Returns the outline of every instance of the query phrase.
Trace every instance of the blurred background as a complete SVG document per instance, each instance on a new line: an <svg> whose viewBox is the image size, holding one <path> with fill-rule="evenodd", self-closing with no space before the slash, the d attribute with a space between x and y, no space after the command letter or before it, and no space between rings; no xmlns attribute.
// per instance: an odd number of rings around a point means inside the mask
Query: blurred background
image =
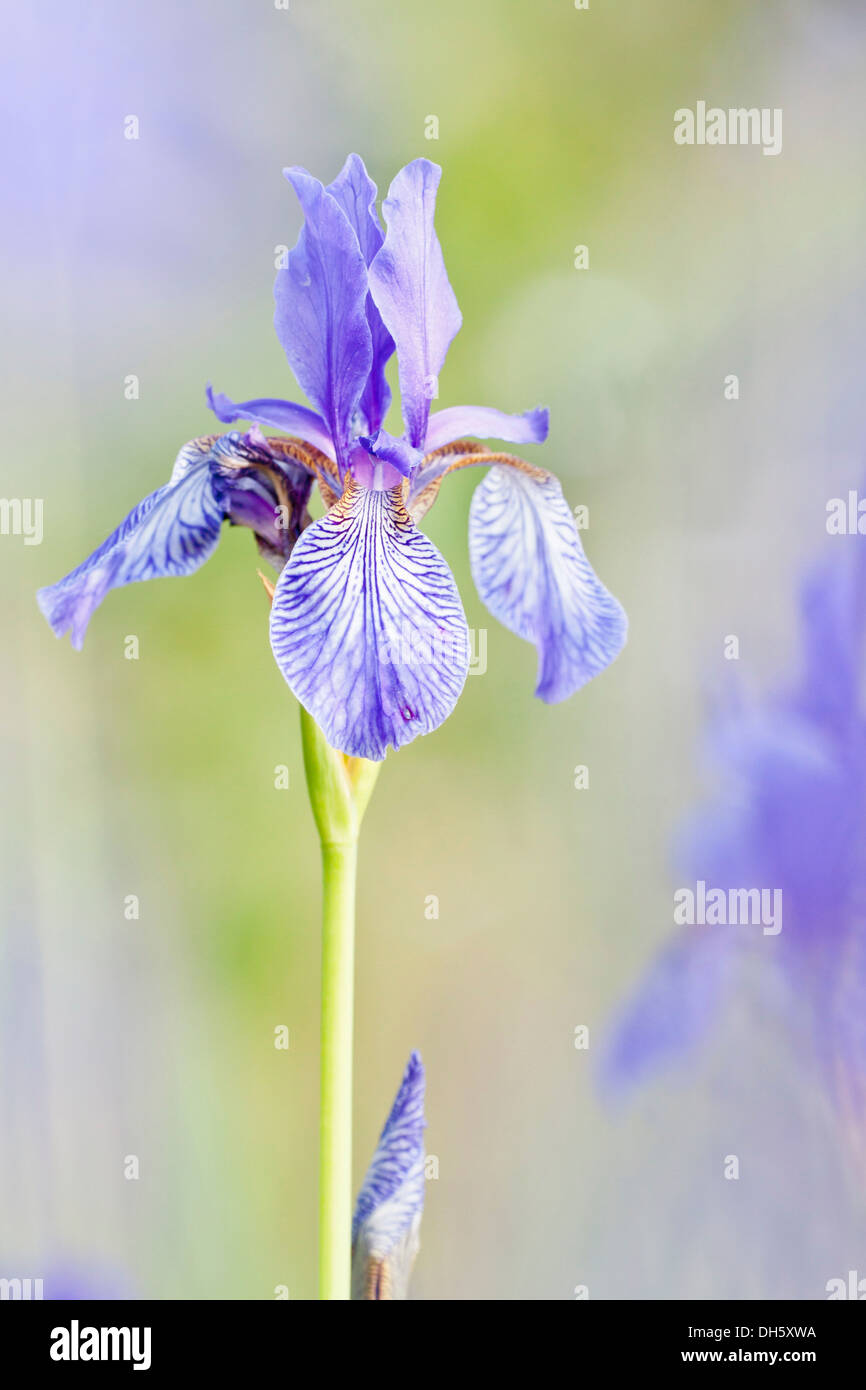
<svg viewBox="0 0 866 1390"><path fill-rule="evenodd" d="M5 130L4 497L44 499L44 541L0 536L5 615L0 1016L0 1274L38 1277L62 1267L105 1289L158 1298L314 1297L318 1052L319 865L303 778L296 705L272 660L253 540L237 529L197 575L113 592L94 618L81 655L53 639L33 596L84 557L140 498L166 480L179 445L215 427L203 400L206 380L235 398L299 395L271 327L275 256L298 235L300 216L281 167L301 163L327 182L357 149L383 193L398 167L422 154L444 166L437 226L465 322L441 377L439 405L551 406L550 442L526 454L560 474L569 502L589 507L586 552L630 615L630 644L615 665L572 700L552 709L533 699L535 653L487 616L471 584L465 530L475 475L452 479L424 524L456 573L471 627L487 630L487 662L442 730L388 759L364 827L359 895L355 1163L359 1183L412 1047L428 1067L428 1151L436 1156L412 1292L421 1299L571 1299L582 1285L592 1298L822 1298L828 1279L866 1270L866 1192L802 1030L781 1028L753 991L735 992L706 1045L615 1107L598 1084L598 1060L617 1009L673 931L674 833L707 788L697 756L712 693L731 677L724 639L739 638L738 676L761 692L796 664L797 590L804 567L834 544L825 534L826 500L857 486L863 470L866 186L862 177L866 16L857 0L623 0L578 11L570 0L443 0L431 7L386 0L218 0L122 7L95 0L16 13L0 91ZM675 145L672 113L697 103L783 108L783 152ZM290 1028L290 1050L274 1050L276 1026ZM739 376L739 400L724 399L727 375ZM729 1154L739 1156L740 1180L724 1179ZM575 269L575 246L589 247L589 269Z"/></svg>

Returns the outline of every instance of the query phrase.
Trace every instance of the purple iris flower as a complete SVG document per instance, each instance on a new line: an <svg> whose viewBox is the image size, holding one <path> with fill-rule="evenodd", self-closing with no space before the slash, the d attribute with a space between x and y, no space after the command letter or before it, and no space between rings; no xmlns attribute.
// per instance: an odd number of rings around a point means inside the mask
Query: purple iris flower
<svg viewBox="0 0 866 1390"><path fill-rule="evenodd" d="M305 224L275 283L275 329L294 373L313 408L271 398L236 403L208 388L208 402L224 424L241 419L285 431L289 438L268 441L258 432L186 445L168 485L150 496L82 567L39 595L43 610L59 636L68 630L79 647L90 615L109 588L138 579L191 572L212 552L223 520L251 526L280 575L272 602L271 645L285 679L336 749L375 760L442 723L456 704L469 668L469 632L456 584L443 557L418 526L447 474L469 465L491 466L470 505L470 558L477 589L493 615L539 650L538 696L550 703L566 699L613 660L626 640L625 612L598 579L585 556L574 519L554 476L511 455L487 450L467 436L491 437L515 443L543 443L549 426L546 409L511 415L489 407L458 406L431 413L441 367L462 321L433 224L440 169L424 158L398 173L383 204L387 233L376 213L376 190L360 158L354 154L327 188L301 168L286 171L304 212ZM384 367L396 349L404 431L396 437L383 428L391 398ZM312 523L305 506L317 481L328 513ZM283 518L289 505L289 524L274 538L274 506Z"/></svg>
<svg viewBox="0 0 866 1390"><path fill-rule="evenodd" d="M410 1273L419 1248L419 1232L424 1200L424 1111L425 1073L419 1053L413 1051L358 1197L352 1227L352 1300L405 1300Z"/></svg>
<svg viewBox="0 0 866 1390"><path fill-rule="evenodd" d="M719 793L687 824L678 857L690 876L721 888L765 886L781 890L784 929L770 936L750 925L685 926L657 958L616 1020L603 1056L600 1080L609 1094L624 1095L702 1042L747 956L751 956L767 1007L780 1007L789 1025L801 1037L805 1010L824 1084L835 1100L851 1140L866 1134L866 732L861 679L866 624L866 545L857 537L834 540L839 552L809 575L801 597L802 661L797 679L759 703L741 697L717 719L709 740L709 763Z"/></svg>

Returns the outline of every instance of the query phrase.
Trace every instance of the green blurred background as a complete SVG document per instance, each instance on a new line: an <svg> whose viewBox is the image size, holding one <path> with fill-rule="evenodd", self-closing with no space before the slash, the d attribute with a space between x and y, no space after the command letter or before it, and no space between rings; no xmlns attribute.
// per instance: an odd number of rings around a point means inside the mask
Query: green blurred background
<svg viewBox="0 0 866 1390"><path fill-rule="evenodd" d="M488 662L442 730L388 759L364 827L359 904L355 1169L360 1182L410 1049L420 1048L428 1071L428 1149L440 1162L428 1195L413 1295L427 1299L571 1299L580 1284L594 1297L821 1297L826 1279L863 1264L864 1212L804 1050L742 999L703 1056L616 1116L597 1097L592 1068L611 1010L671 929L670 836L701 787L695 756L708 694L727 677L723 638L739 635L742 672L760 688L791 657L796 575L823 535L825 499L859 480L862 426L864 12L858 3L595 0L582 12L568 0L443 0L429 7L390 0L108 4L18 15L1 96L7 112L3 495L44 498L43 545L0 537L6 611L0 1061L0 1255L36 1276L58 1259L119 1272L138 1296L185 1298L313 1297L315 1283L319 900L317 848L303 782L296 706L271 658L254 542L238 529L194 578L135 586L108 596L79 655L52 638L33 596L86 555L138 499L167 479L178 446L211 428L204 381L236 397L299 394L270 327L275 248L295 242L300 216L280 168L299 162L327 181L356 148L383 192L399 166L422 154L444 166L437 225L465 323L441 376L439 406L473 400L517 412L542 401L552 408L549 444L528 454L559 473L570 501L590 507L587 554L631 616L625 654L574 700L551 709L533 699L534 652L487 617L470 580L465 531L474 475L450 481L425 525L454 568L471 627L488 629ZM784 152L674 145L673 111L697 102L783 108ZM722 1157L741 1154L742 1181L722 1181ZM726 374L740 375L740 400L723 399ZM289 765L290 789L274 789L275 765ZM273 1048L277 1024L290 1028L289 1052ZM573 1047L578 1024L590 1026L589 1052ZM574 269L575 245L589 246L590 269ZM575 765L589 766L590 789L574 789ZM140 920L124 919L128 894L140 897ZM123 138L127 115L139 117L140 139ZM140 378L139 400L124 399L127 375Z"/></svg>

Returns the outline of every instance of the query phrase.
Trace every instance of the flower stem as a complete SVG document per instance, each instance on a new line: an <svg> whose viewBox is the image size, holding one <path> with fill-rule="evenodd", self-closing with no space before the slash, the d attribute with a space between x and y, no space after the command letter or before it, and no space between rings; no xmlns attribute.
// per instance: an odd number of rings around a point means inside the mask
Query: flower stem
<svg viewBox="0 0 866 1390"><path fill-rule="evenodd" d="M352 1192L351 1179L355 889L358 839L361 823L380 765L363 759L349 758L330 747L314 719L302 709L301 719L306 779L322 849L323 889L319 1223L319 1297L324 1300L345 1300L350 1298Z"/></svg>
<svg viewBox="0 0 866 1390"><path fill-rule="evenodd" d="M351 1187L355 897L357 844L322 844L323 904L321 1000L321 1072L319 1224L319 1294L321 1299L348 1299L350 1295L350 1238L352 1214L352 1191Z"/></svg>

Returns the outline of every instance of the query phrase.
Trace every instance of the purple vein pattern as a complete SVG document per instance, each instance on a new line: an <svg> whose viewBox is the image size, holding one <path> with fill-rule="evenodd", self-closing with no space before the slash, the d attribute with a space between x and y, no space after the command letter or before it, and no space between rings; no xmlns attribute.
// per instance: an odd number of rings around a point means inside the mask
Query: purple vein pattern
<svg viewBox="0 0 866 1390"><path fill-rule="evenodd" d="M405 1299L411 1269L419 1246L419 1230L424 1201L424 1117L425 1075L420 1055L413 1051L357 1200L352 1229L353 1256L352 1297L359 1300Z"/></svg>
<svg viewBox="0 0 866 1390"><path fill-rule="evenodd" d="M417 527L447 475L463 467L493 467L473 501L470 528L472 568L479 595L494 615L539 651L538 697L549 702L565 700L616 658L626 639L626 614L593 572L559 485L549 472L479 444L477 438L539 444L548 436L548 412L540 406L515 416L488 406L456 406L430 413L448 348L463 322L433 222L441 169L422 158L398 172L383 203L384 229L376 211L377 190L359 156L351 154L337 178L327 186L299 167L284 171L304 211L304 227L276 278L274 325L287 360L311 406L263 396L240 402L207 387L207 403L223 424L245 419L252 428L185 445L169 483L150 495L92 555L57 584L39 591L40 606L55 632L81 647L90 618L109 590L139 580L192 573L213 553L224 521L252 529L261 552L279 573L271 621L271 647L286 681L337 749L374 760L441 725L455 706L467 673L470 638L462 606L446 561ZM401 389L402 433L390 434L384 424L391 398L384 368L395 352ZM314 522L306 505L317 483L327 510ZM286 437L264 438L262 425L286 432Z"/></svg>

